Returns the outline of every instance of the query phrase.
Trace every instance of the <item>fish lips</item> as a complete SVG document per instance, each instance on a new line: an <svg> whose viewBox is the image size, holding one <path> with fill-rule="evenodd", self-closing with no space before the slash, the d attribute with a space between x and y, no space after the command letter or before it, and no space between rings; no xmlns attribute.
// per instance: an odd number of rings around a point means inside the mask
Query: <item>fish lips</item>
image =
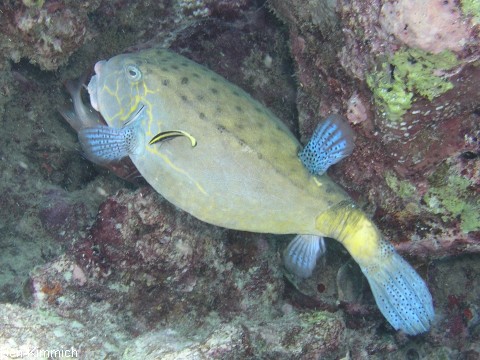
<svg viewBox="0 0 480 360"><path fill-rule="evenodd" d="M97 94L97 75L93 75L88 84L87 89L87 90L89 94L91 106L97 111L99 111L98 101Z"/></svg>
<svg viewBox="0 0 480 360"><path fill-rule="evenodd" d="M93 75L87 87L87 89L88 93L89 93L91 106L97 111L99 111L98 99L97 90L98 76L100 75L102 67L103 67L106 62L107 61L103 60L97 62L94 67L95 75Z"/></svg>

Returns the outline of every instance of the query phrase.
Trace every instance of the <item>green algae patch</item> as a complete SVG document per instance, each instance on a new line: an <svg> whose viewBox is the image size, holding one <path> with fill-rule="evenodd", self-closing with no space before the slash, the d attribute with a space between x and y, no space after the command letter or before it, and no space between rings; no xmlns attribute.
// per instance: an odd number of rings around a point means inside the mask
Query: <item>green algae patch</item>
<svg viewBox="0 0 480 360"><path fill-rule="evenodd" d="M414 100L414 95L418 95L427 99L430 101L447 91L453 88L453 84L438 74L442 72L452 69L460 63L452 51L444 51L438 54L433 54L417 49L406 49L397 51L391 59L381 64L380 70L375 71L368 75L366 81L373 93L376 104L384 114L386 118L394 122L399 122L404 114L410 109Z"/></svg>
<svg viewBox="0 0 480 360"><path fill-rule="evenodd" d="M415 186L409 182L405 180L401 180L397 178L393 171L387 171L385 174L385 178L386 182L390 189L392 189L401 199L406 199L414 197L417 193Z"/></svg>
<svg viewBox="0 0 480 360"><path fill-rule="evenodd" d="M32 7L41 8L44 4L45 1L43 0L22 0L23 4L27 7Z"/></svg>
<svg viewBox="0 0 480 360"><path fill-rule="evenodd" d="M472 16L473 20L475 24L479 24L480 22L480 1L478 0L461 0L461 7L464 14Z"/></svg>
<svg viewBox="0 0 480 360"><path fill-rule="evenodd" d="M331 313L324 311L309 311L304 313L300 314L300 318L304 324L309 325L317 325L317 324L326 322L337 319Z"/></svg>
<svg viewBox="0 0 480 360"><path fill-rule="evenodd" d="M380 71L374 73L367 76L367 84L372 91L374 95L375 102L378 107L384 114L386 118L392 121L399 121L406 112L411 108L413 93L407 91L406 87L402 82L391 76L391 65L387 63L382 63Z"/></svg>
<svg viewBox="0 0 480 360"><path fill-rule="evenodd" d="M449 173L439 184L434 178L428 179L432 182L432 186L424 196L424 200L433 213L441 215L443 221L451 221L460 220L460 228L465 233L473 231L480 230L480 201L473 193L471 188L473 184L470 180L458 175Z"/></svg>

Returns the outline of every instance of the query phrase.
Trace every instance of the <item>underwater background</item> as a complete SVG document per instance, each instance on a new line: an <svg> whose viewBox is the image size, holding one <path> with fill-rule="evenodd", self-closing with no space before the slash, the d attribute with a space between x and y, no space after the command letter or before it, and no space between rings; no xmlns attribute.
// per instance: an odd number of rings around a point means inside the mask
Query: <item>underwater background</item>
<svg viewBox="0 0 480 360"><path fill-rule="evenodd" d="M480 1L333 0L198 0L142 1L4 0L0 6L0 359L51 357L61 350L63 358L100 359L472 359L480 358L480 38ZM426 281L435 302L436 320L429 333L413 337L394 331L379 312L363 274L340 244L327 240L328 253L311 278L301 281L284 271L280 255L292 237L246 233L207 225L171 205L137 176L122 180L111 171L84 160L76 135L58 112L72 106L65 81L91 75L96 61L154 46L165 46L219 73L266 105L306 144L318 122L332 112L346 115L356 135L356 148L351 156L329 170L329 175L347 191Z"/></svg>

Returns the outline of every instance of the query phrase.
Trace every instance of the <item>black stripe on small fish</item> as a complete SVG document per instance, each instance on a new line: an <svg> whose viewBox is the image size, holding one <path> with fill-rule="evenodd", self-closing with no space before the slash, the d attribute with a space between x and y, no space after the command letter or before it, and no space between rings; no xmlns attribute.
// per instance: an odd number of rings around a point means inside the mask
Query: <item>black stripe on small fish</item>
<svg viewBox="0 0 480 360"><path fill-rule="evenodd" d="M152 145L159 142L166 140L170 138L176 138L174 137L184 136L188 138L190 141L193 148L197 145L197 141L196 140L193 136L186 132L181 130L171 130L173 131L168 131L162 132L156 135L149 141L149 145Z"/></svg>

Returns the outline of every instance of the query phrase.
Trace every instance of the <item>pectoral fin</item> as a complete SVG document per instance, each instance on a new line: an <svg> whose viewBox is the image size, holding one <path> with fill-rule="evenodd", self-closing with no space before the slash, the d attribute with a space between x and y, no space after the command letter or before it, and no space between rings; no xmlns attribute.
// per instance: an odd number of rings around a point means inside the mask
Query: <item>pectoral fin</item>
<svg viewBox="0 0 480 360"><path fill-rule="evenodd" d="M318 125L311 139L305 147L299 154L299 158L307 169L313 174L322 175L332 165L343 159L353 151L354 145L354 135L348 124L347 120L338 114L330 115L330 116Z"/></svg>
<svg viewBox="0 0 480 360"><path fill-rule="evenodd" d="M82 128L78 131L78 135L79 141L84 152L85 157L96 164L103 165L113 162L119 161L123 158L130 155L135 154L142 150L144 143L142 132L138 125L138 120L144 113L144 106L141 106L126 122L124 127L120 128L116 128L100 124L95 126Z"/></svg>

